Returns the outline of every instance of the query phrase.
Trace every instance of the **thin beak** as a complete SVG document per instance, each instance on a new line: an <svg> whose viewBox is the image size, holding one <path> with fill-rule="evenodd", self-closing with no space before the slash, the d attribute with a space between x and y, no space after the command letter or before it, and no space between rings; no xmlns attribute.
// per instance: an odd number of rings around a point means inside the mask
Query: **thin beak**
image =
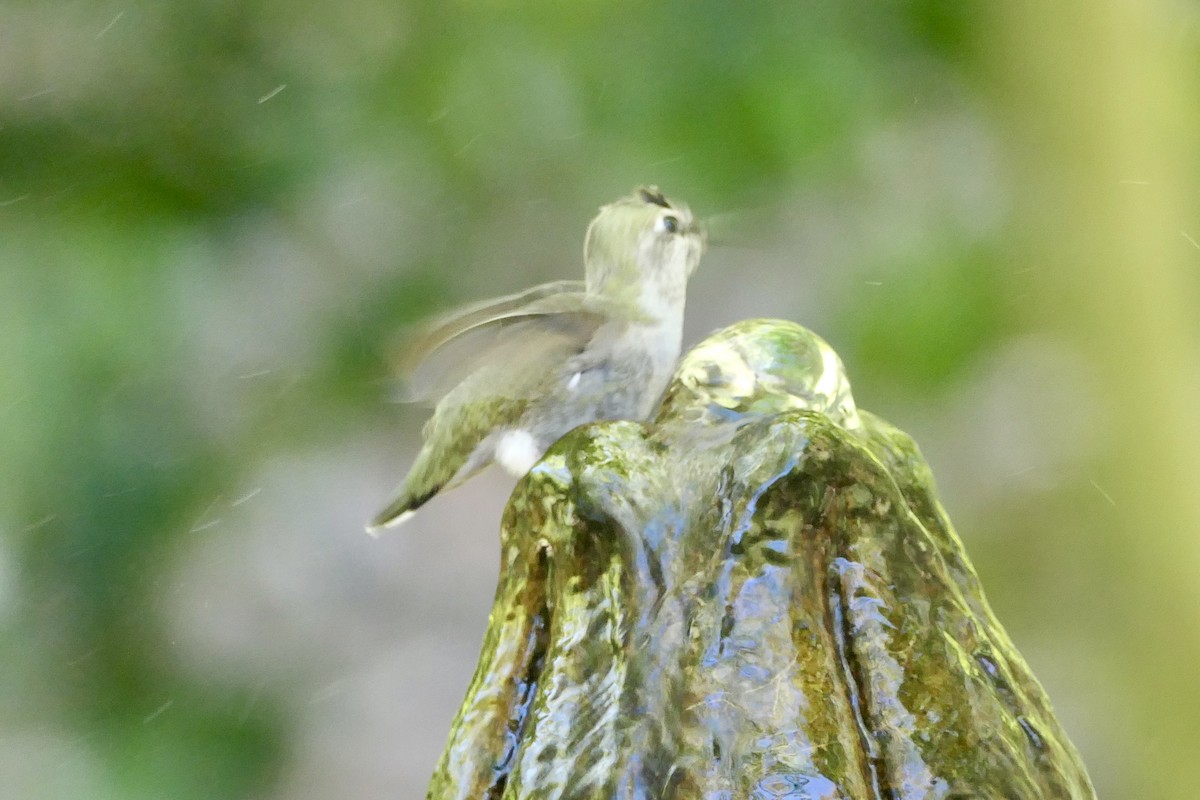
<svg viewBox="0 0 1200 800"><path fill-rule="evenodd" d="M707 235L708 243L718 247L731 246L746 246L753 247L755 243L761 242L767 221L771 217L766 211L755 209L746 209L715 214L705 217L701 224Z"/></svg>

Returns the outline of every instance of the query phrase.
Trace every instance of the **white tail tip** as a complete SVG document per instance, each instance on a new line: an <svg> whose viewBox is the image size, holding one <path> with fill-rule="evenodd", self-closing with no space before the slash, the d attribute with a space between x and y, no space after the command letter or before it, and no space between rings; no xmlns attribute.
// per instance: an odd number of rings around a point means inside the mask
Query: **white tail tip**
<svg viewBox="0 0 1200 800"><path fill-rule="evenodd" d="M379 538L385 531L399 526L416 514L416 510L408 510L399 514L384 521L372 523L365 527L367 534L374 538Z"/></svg>

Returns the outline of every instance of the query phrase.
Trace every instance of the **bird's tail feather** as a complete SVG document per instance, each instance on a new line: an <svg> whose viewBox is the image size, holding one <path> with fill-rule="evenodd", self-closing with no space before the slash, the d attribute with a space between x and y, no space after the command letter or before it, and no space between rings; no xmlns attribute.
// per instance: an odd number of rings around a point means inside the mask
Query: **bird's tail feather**
<svg viewBox="0 0 1200 800"><path fill-rule="evenodd" d="M440 490L442 486L438 486L418 496L414 496L406 490L402 489L395 500L377 515L366 527L367 533L375 538L381 535L385 530L399 526L413 516L418 508L428 501Z"/></svg>

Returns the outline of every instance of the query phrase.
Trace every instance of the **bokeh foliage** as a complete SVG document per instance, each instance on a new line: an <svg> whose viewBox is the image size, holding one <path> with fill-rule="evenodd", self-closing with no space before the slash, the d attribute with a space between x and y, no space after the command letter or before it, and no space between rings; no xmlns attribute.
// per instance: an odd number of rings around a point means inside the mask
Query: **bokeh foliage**
<svg viewBox="0 0 1200 800"><path fill-rule="evenodd" d="M1200 18L1188 4L1107 0L1046 11L1035 4L905 2L506 4L191 0L108 5L25 1L0 10L0 655L0 768L70 762L21 797L287 797L302 699L250 669L207 673L174 649L181 564L266 464L390 434L398 413L384 403L395 330L438 306L576 273L581 232L594 206L653 180L703 212L738 211L739 248L715 248L695 284L692 327L713 328L733 313L790 316L827 335L845 358L861 404L912 430L946 472L947 500L1001 616L1051 689L1103 795L1189 796L1183 756L1197 744L1188 666L1200 651L1195 420L1200 220L1194 183L1199 129L1194 109ZM1049 469L997 461L984 430L1010 409L1003 355L1048 339L1062 344L1084 388L1057 401L1055 369L1033 371L1031 413L1061 402L1045 431L1073 431ZM352 521L371 513L333 490L322 499ZM1033 484L1005 477L1027 469L1044 478ZM265 526L286 529L297 521L282 512Z"/></svg>

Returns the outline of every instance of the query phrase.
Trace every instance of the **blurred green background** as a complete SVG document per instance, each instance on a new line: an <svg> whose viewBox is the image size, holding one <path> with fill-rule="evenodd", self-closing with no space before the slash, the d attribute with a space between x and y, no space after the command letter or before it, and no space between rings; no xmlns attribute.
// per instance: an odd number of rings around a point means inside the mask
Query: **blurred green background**
<svg viewBox="0 0 1200 800"><path fill-rule="evenodd" d="M597 206L649 181L723 223L692 287L685 344L741 317L778 316L800 321L828 338L845 359L860 405L890 418L921 442L997 612L1045 685L1104 797L1191 798L1200 713L1193 673L1200 658L1200 196L1200 6L1164 0L1034 2L498 3L271 0L95 3L10 0L0 11L0 784L11 798L411 798L422 794L474 664L495 580L498 520L511 480L491 474L434 503L403 532L372 542L361 531L408 465L425 412L391 404L389 366L402 324L451 304L581 273L582 232Z"/></svg>

